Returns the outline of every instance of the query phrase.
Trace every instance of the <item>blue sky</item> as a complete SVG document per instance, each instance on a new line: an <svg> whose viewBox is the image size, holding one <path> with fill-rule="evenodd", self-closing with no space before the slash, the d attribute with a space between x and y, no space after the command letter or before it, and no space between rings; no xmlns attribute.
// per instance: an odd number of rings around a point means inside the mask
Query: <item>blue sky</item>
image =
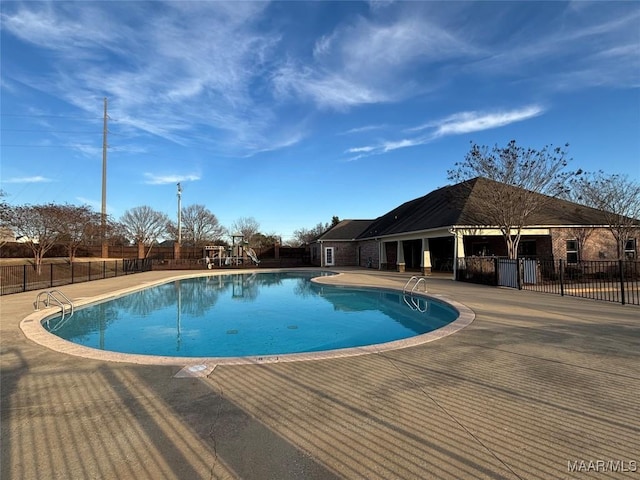
<svg viewBox="0 0 640 480"><path fill-rule="evenodd" d="M227 228L240 217L255 217L264 233L290 237L294 230L330 221L330 217L372 219L403 203L447 184L447 170L463 159L471 144L504 145L512 138L525 147L570 144L571 167L640 176L640 2L233 2L1 2L1 187L11 204L65 203L90 205L101 210L103 98L107 97L109 113L107 199L108 213L117 219L128 209L146 204L176 219L178 182L182 182L182 205L205 204Z"/></svg>

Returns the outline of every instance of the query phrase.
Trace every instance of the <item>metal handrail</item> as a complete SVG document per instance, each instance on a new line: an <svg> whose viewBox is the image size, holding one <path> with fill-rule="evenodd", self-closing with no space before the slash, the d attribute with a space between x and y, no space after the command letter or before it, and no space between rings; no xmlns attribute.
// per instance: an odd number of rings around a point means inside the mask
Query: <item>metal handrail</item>
<svg viewBox="0 0 640 480"><path fill-rule="evenodd" d="M62 316L61 321L64 321L66 312L66 305L70 306L69 307L69 318L73 315L74 311L74 306L72 302L63 293L58 290L46 290L39 293L36 298L34 305L35 310L39 310L41 297L44 295L45 297L42 303L48 308L52 302L60 306ZM65 303L58 298L58 296L62 297Z"/></svg>
<svg viewBox="0 0 640 480"><path fill-rule="evenodd" d="M423 281L425 285L424 289L425 293L427 290L426 277L413 276L408 280L403 288L403 293L407 293L409 285L410 285L412 281L415 281L415 285L414 283L412 290L411 288L411 293L413 293L417 287Z"/></svg>
<svg viewBox="0 0 640 480"><path fill-rule="evenodd" d="M411 282L415 280L417 282L418 277L416 276L412 276L406 283L404 287L403 288L403 293L406 293L409 286Z"/></svg>

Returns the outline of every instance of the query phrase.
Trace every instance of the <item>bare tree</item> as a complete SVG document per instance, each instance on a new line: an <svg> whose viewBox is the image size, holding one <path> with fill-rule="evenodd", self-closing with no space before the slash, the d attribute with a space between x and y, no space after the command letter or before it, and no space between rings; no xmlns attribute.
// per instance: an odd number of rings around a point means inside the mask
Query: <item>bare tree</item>
<svg viewBox="0 0 640 480"><path fill-rule="evenodd" d="M196 246L201 246L217 242L225 235L226 231L224 227L220 224L216 216L208 209L203 205L195 204L183 208L181 213L182 225L182 239L184 244ZM169 234L177 239L177 226L175 222L170 222L167 228Z"/></svg>
<svg viewBox="0 0 640 480"><path fill-rule="evenodd" d="M573 180L572 185L572 196L576 201L585 205L602 211L609 229L616 241L618 258L623 259L625 255L625 244L640 233L640 184L630 179L626 175L612 174L605 174L602 170L594 173L590 173Z"/></svg>
<svg viewBox="0 0 640 480"><path fill-rule="evenodd" d="M86 244L92 236L99 235L101 226L101 215L93 210L88 206L76 206L67 204L57 207L57 212L59 228L59 235L58 242L65 243L70 263L74 261L77 250L81 245Z"/></svg>
<svg viewBox="0 0 640 480"><path fill-rule="evenodd" d="M107 241L109 245L125 246L130 244L131 242L128 236L127 230L124 225L120 222L109 219L108 218L106 226L106 235ZM96 244L96 239L98 244L101 243L100 232L98 232L98 238L93 238L92 244Z"/></svg>
<svg viewBox="0 0 640 480"><path fill-rule="evenodd" d="M274 233L269 234L265 234L258 232L252 236L252 246L259 249L268 248L273 246L279 243L279 236Z"/></svg>
<svg viewBox="0 0 640 480"><path fill-rule="evenodd" d="M127 234L136 244L140 245L148 246L143 258L148 258L153 245L157 242L160 237L166 233L166 227L169 220L168 216L164 213L154 210L148 206L139 206L126 211L121 218L120 222L123 226Z"/></svg>
<svg viewBox="0 0 640 480"><path fill-rule="evenodd" d="M324 224L320 222L315 227L308 229L304 228L293 231L293 236L295 241L297 245L302 245L307 244L312 242L330 228L330 224Z"/></svg>
<svg viewBox="0 0 640 480"><path fill-rule="evenodd" d="M32 251L34 258L34 266L39 274L41 274L42 268L42 260L44 256L57 242L59 237L60 227L59 207L51 203L43 205L27 205L14 207L10 212L9 224L14 231L17 238L22 237L25 244Z"/></svg>
<svg viewBox="0 0 640 480"><path fill-rule="evenodd" d="M244 236L244 241L249 243L251 245L252 238L255 234L259 232L259 223L252 217L241 217L232 224L231 230L230 234L234 235L238 233Z"/></svg>
<svg viewBox="0 0 640 480"><path fill-rule="evenodd" d="M11 213L12 207L8 204L4 198L7 194L2 190L0 190L0 247L9 241L13 235L13 233L10 227Z"/></svg>
<svg viewBox="0 0 640 480"><path fill-rule="evenodd" d="M521 147L513 140L504 147L495 146L491 149L473 143L464 160L455 164L455 168L448 171L449 181L462 182L479 177L487 178L496 182L475 188L477 182L466 182L469 188L473 188L476 207L487 227L498 228L504 237L509 258L516 258L522 230L529 222L532 216L543 209L552 198L566 192L568 180L576 173L564 171L569 162L565 150L559 147L546 146L540 150Z"/></svg>
<svg viewBox="0 0 640 480"><path fill-rule="evenodd" d="M324 223L320 222L314 227L310 229L302 228L293 232L293 240L297 245L301 245L310 243L331 228L338 224L340 220L338 216L333 216L331 222L332 223Z"/></svg>

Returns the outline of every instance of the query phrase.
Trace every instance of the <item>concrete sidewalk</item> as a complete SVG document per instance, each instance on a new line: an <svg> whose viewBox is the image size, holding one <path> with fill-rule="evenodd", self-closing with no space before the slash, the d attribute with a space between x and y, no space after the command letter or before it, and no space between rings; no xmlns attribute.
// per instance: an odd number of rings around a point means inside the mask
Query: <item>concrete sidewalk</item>
<svg viewBox="0 0 640 480"><path fill-rule="evenodd" d="M640 307L452 282L447 279L429 278L429 292L457 300L476 312L475 322L458 333L424 345L377 354L313 361L216 367L206 378L175 378L180 366L144 366L84 359L52 351L27 339L19 328L20 321L32 312L37 291L0 297L2 479L185 479L224 478L262 479L401 478L429 479L494 478L524 479L583 478L639 478L640 469ZM175 271L147 273L60 287L73 301L176 275ZM411 274L346 269L334 282L401 288Z"/></svg>

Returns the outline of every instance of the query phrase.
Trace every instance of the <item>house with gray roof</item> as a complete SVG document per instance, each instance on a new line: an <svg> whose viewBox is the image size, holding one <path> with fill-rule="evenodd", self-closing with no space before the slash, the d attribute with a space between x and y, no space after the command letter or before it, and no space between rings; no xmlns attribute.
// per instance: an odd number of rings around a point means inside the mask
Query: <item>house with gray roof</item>
<svg viewBox="0 0 640 480"><path fill-rule="evenodd" d="M493 225L481 205L480 197L482 189L507 188L515 195L524 190L508 186L480 177L465 182L440 188L424 196L407 202L374 220L344 220L327 231L311 244L311 260L317 266L358 266L384 270L413 271L425 274L435 271L452 272L458 258L473 256L507 256L504 236L497 225ZM521 231L518 256L522 258L563 259L575 263L580 260L617 259L616 241L608 229L605 212L557 198L546 197L544 208L534 214ZM637 250L637 239L630 239L625 246L626 256L636 258ZM588 230L588 241L577 241Z"/></svg>

